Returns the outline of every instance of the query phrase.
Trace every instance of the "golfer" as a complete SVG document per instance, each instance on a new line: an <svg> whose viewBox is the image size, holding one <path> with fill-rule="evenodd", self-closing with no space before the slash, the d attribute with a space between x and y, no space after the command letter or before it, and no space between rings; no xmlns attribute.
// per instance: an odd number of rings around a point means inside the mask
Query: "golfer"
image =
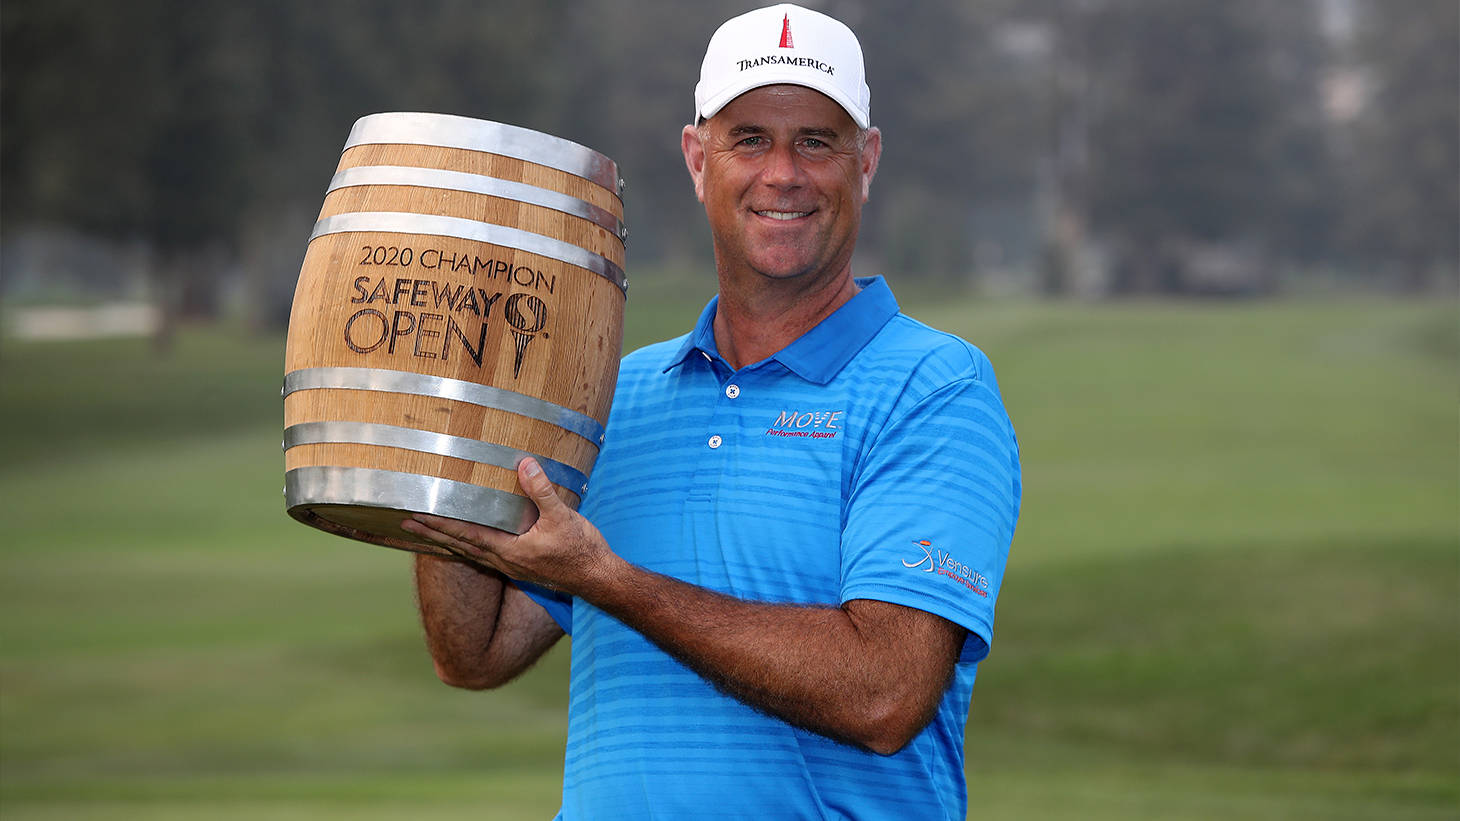
<svg viewBox="0 0 1460 821"><path fill-rule="evenodd" d="M512 680L566 633L572 636L569 723L560 819L965 819L963 739L977 665L989 653L995 605L1020 504L1018 448L989 360L973 345L904 316L883 278L854 278L851 263L861 215L881 155L882 137L870 123L862 50L852 31L836 20L793 5L777 5L730 19L711 38L695 92L695 122L682 130L682 153L713 237L719 290L688 335L636 351L623 360L607 434L579 515L562 504L534 460L519 465L519 482L542 510L536 525L521 536L422 514L404 525L460 557L416 556L416 579L427 640L439 677L455 686L486 689Z"/></svg>

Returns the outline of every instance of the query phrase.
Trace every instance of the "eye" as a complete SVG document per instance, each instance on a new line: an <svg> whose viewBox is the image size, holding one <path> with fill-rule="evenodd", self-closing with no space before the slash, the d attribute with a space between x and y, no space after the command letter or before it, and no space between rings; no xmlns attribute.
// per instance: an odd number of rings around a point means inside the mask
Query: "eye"
<svg viewBox="0 0 1460 821"><path fill-rule="evenodd" d="M809 155L820 156L836 153L838 144L836 135L820 135L804 134L798 140L798 148Z"/></svg>
<svg viewBox="0 0 1460 821"><path fill-rule="evenodd" d="M766 140L763 136L757 135L753 135L744 138L739 141L738 145L752 148L761 147L765 144Z"/></svg>

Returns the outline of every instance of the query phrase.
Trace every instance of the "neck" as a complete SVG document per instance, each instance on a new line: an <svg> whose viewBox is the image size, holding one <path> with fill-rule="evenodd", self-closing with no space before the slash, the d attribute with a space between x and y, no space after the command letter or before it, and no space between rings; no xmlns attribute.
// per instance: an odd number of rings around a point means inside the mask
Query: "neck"
<svg viewBox="0 0 1460 821"><path fill-rule="evenodd" d="M836 278L806 284L795 280L760 280L754 288L734 287L721 275L719 299L714 324L716 344L721 356L735 369L766 359L783 349L850 300L859 290L849 268Z"/></svg>

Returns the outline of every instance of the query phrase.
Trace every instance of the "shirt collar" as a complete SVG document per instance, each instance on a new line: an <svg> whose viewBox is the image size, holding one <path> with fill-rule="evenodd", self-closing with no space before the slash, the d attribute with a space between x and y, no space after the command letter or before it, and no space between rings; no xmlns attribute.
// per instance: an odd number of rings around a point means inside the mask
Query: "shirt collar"
<svg viewBox="0 0 1460 821"><path fill-rule="evenodd" d="M665 372L684 362L687 358L696 353L701 353L712 358L719 357L715 343L713 329L713 321L717 310L718 294L711 298L701 313L692 331L684 337L682 343L665 363L662 370Z"/></svg>
<svg viewBox="0 0 1460 821"><path fill-rule="evenodd" d="M770 358L810 382L823 385L829 383L837 374L899 310L898 304L882 276L856 279L860 291L828 317ZM714 336L713 323L718 303L717 296L712 298L701 313L695 326L663 366L665 372L680 364L693 354L699 352L711 358L719 358Z"/></svg>

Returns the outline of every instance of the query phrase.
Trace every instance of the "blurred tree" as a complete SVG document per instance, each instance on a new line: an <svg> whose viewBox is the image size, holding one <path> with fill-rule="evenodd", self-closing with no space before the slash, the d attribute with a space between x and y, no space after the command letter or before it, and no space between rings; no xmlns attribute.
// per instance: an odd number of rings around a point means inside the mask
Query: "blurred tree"
<svg viewBox="0 0 1460 821"><path fill-rule="evenodd" d="M1355 57L1373 92L1357 119L1343 159L1355 197L1334 196L1335 164L1316 86L1329 58L1313 9L1326 0L998 0L882 5L856 0L810 1L858 30L871 68L874 122L884 130L884 157L859 243L859 256L901 276L932 276L959 286L978 267L1032 267L1041 233L1050 237L1042 287L1066 293L1095 248L1115 250L1113 286L1124 293L1190 288L1182 267L1197 247L1248 247L1252 255L1315 264L1332 252L1332 225L1343 222L1355 252L1400 261L1416 283L1455 259L1456 14L1454 0L1411 0L1404 15L1367 0ZM581 142L617 160L629 184L630 266L707 267L710 244L677 150L704 44L719 21L761 3L724 0L693 6L668 0L642 0L629 15L610 0L315 0L311 2L8 0L0 17L0 170L5 182L0 214L7 231L29 224L61 223L153 248L153 280L171 315L215 310L221 270L242 271L273 319L282 321L315 211L352 122L364 114L396 110L438 111L512 123Z"/></svg>
<svg viewBox="0 0 1460 821"><path fill-rule="evenodd" d="M1104 0L1090 5L1088 62L1092 74L1088 203L1091 225L1114 244L1113 284L1115 293L1174 292L1195 288L1188 268L1198 249L1260 247L1258 253L1241 253L1241 268L1259 268L1268 251L1284 252L1281 226L1288 224L1291 208L1303 206L1301 192L1283 188L1311 178L1315 160L1292 147L1305 145L1320 158L1322 142L1315 117L1290 115L1291 111L1310 112L1316 109L1318 75L1304 40L1317 30L1312 3L1270 4L1257 0L1210 3L1197 0ZM1261 288L1267 277L1236 271L1233 280L1216 287Z"/></svg>
<svg viewBox="0 0 1460 821"><path fill-rule="evenodd" d="M1074 293L1082 258L1088 254L1091 244L1089 220L1090 176L1090 134L1092 110L1095 103L1090 33L1094 4L1089 0L1047 0L1031 3L1026 12L1037 25L1042 25L1047 37L1043 75L1047 78L1041 89L1041 127L1034 132L1047 139L1038 185L1042 194L1044 243L1038 266L1039 292L1058 297Z"/></svg>
<svg viewBox="0 0 1460 821"><path fill-rule="evenodd" d="M694 278L713 283L707 230L680 153L680 130L694 118L693 91L706 42L721 19L750 8L743 2L682 3L675 0L639 0L627 16L617 0L580 0L554 30L554 36L573 47L554 67L560 75L552 93L558 119L543 129L581 141L613 158L627 182L625 202L631 264L660 263L678 268L692 268Z"/></svg>
<svg viewBox="0 0 1460 821"><path fill-rule="evenodd" d="M974 250L979 243L997 247L996 258L1018 257L1018 239L1003 229L1011 212L1017 224L1033 218L1031 197L1041 146L1029 138L1038 125L1041 50L1020 36L1028 32L1010 22L1017 3L995 0L976 4L950 2L859 6L859 18L848 21L858 28L866 53L873 96L872 119L883 131L884 147L881 170L868 209L862 242L893 274L936 277L946 284L962 284L975 269Z"/></svg>
<svg viewBox="0 0 1460 821"><path fill-rule="evenodd" d="M181 5L153 0L122 4L95 4L71 0L8 2L3 19L4 81L0 110L6 124L1 164L7 187L2 209L7 220L68 223L111 238L146 237L155 253L151 270L165 316L159 340L165 347L177 312L208 312L216 306L216 252L232 250L238 202L247 200L246 175L240 160L245 143L243 127L253 112L237 103L248 78L230 71L226 41L246 15L238 5L206 0Z"/></svg>
<svg viewBox="0 0 1460 821"><path fill-rule="evenodd" d="M555 119L554 94L544 92L553 67L572 44L550 35L567 4L541 0L501 0L489 5L458 0L426 0L410 4L373 0L323 0L306 4L272 0L246 5L213 0L156 0L99 4L77 0L12 0L3 16L3 173L7 182L2 214L7 224L61 222L113 238L143 237L155 251L150 270L166 318L160 338L165 344L177 315L215 312L220 271L242 259L278 268L280 255L265 250L283 243L296 248L295 267L308 233L307 214L317 206L351 123L361 115L384 110L443 111L525 124ZM296 269L260 274L262 279L292 278Z"/></svg>
<svg viewBox="0 0 1460 821"><path fill-rule="evenodd" d="M1360 5L1355 58L1368 92L1354 122L1347 221L1350 247L1367 261L1397 265L1402 285L1411 290L1425 290L1445 280L1454 285L1460 261L1460 106L1460 6L1451 0L1410 0L1402 5L1368 0Z"/></svg>
<svg viewBox="0 0 1460 821"><path fill-rule="evenodd" d="M457 0L422 0L407 4L385 0L318 0L308 3L268 0L254 4L248 19L233 34L236 71L251 78L246 150L237 160L248 168L250 195L239 203L238 221L247 238L240 262L256 305L262 306L270 324L287 320L293 284L312 223L352 123L361 116L386 111L419 111L456 114L542 128L556 116L554 85L563 82L555 67L569 46L553 35L553 26L569 4L556 0L500 0L487 4Z"/></svg>
<svg viewBox="0 0 1460 821"><path fill-rule="evenodd" d="M1323 88L1336 56L1336 44L1325 34L1321 19L1324 0L1260 4L1254 9L1267 40L1265 78L1278 102L1277 110L1263 139L1264 164L1270 169L1261 216L1261 235L1274 255L1303 269L1333 262L1343 188L1337 170L1337 140L1324 104Z"/></svg>

